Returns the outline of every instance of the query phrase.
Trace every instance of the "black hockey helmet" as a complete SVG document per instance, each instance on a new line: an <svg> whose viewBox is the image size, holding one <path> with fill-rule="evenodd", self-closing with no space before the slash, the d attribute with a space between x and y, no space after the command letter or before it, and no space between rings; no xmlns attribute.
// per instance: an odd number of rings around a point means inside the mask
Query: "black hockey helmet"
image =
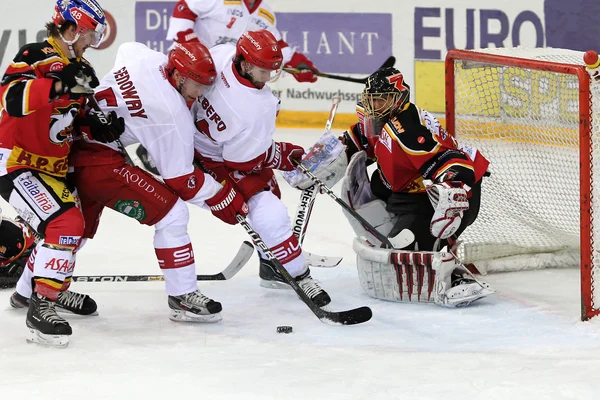
<svg viewBox="0 0 600 400"><path fill-rule="evenodd" d="M380 69L368 77L365 87L361 95L361 101L365 110L366 115L376 119L381 119L386 118L392 113L399 109L403 109L409 101L410 95L410 88L404 81L402 73L398 70L392 67L385 67Z"/></svg>

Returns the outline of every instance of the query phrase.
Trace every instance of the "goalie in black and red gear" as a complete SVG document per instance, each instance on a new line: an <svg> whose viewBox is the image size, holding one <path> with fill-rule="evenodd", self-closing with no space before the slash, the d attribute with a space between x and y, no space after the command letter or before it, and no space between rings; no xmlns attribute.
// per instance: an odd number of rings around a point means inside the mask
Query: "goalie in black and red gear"
<svg viewBox="0 0 600 400"><path fill-rule="evenodd" d="M410 89L397 68L382 68L369 77L356 109L360 121L343 134L343 141L347 145L349 158L358 151L365 150L370 161L377 160L377 169L371 177L371 190L376 197L385 201L387 211L403 216L395 222L388 236L392 237L404 229L410 229L415 236L415 241L409 246L423 250L434 250L434 243L440 238L440 248L456 237L476 219L478 213L482 178L487 170L489 163L476 149L468 146L459 146L455 139L443 129L435 117L409 101ZM464 202L448 205L457 211L443 220L432 220L437 210L436 206L432 207L428 197L428 188L431 197L436 190L453 190L464 195L468 200L468 205Z"/></svg>
<svg viewBox="0 0 600 400"><path fill-rule="evenodd" d="M400 250L437 252L441 249L453 247L458 237L477 217L480 205L481 181L489 166L488 160L475 148L458 144L454 137L444 130L434 116L410 102L410 89L397 69L387 66L369 76L357 107L358 122L342 135L341 139L346 144L349 163L342 195L353 207L384 234L391 238L392 243L403 243ZM367 237L364 245L378 247L381 243L353 219L348 219L359 237ZM378 163L369 183L366 172L366 164ZM454 287L462 277L457 274L446 285ZM395 240L401 235L405 237L401 240ZM449 279L454 267L447 274Z"/></svg>

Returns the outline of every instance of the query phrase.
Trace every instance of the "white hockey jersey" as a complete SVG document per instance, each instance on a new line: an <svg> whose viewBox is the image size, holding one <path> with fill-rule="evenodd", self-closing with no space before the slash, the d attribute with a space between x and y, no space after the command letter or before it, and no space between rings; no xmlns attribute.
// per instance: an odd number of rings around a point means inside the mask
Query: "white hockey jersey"
<svg viewBox="0 0 600 400"><path fill-rule="evenodd" d="M195 131L193 119L183 97L178 92L168 81L165 69L167 58L164 54L150 49L141 43L131 42L122 44L118 50L114 67L101 81L99 86L95 89L95 97L105 113L113 111L125 120L125 130L120 139L124 146L140 143L147 149L165 182L169 185L169 180L191 176L194 172L193 158L194 154L193 144ZM213 178L205 174L204 185L195 198L204 199L211 197L219 191L221 187ZM118 151L116 144L111 143L106 145ZM198 205L203 206L202 200ZM177 192L178 188L172 187Z"/></svg>
<svg viewBox="0 0 600 400"><path fill-rule="evenodd" d="M250 10L244 0L187 0L178 2L176 7L187 8L197 16L195 20L187 19L194 17L186 13L186 18L178 17L177 8L170 21L167 36L167 40L173 40L177 37L177 33L191 29L197 34L200 42L209 48L220 44L229 43L235 44L244 31L270 30L278 41L283 38L276 27L276 18L270 7L261 0L257 0ZM292 58L293 50L289 47L282 47L284 64Z"/></svg>
<svg viewBox="0 0 600 400"><path fill-rule="evenodd" d="M235 45L225 44L210 49L218 74L214 86L203 95L192 107L196 127L199 131L194 140L194 148L203 156L218 162L223 161L230 168L249 171L257 164L248 163L259 158L272 146L275 129L275 121L279 108L279 99L275 97L267 86L257 90L247 79L240 76L232 62L235 51Z"/></svg>

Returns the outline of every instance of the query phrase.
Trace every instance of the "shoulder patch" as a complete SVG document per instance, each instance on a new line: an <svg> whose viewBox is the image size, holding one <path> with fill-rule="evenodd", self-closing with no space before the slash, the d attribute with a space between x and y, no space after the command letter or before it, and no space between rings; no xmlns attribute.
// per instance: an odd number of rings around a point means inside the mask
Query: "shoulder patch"
<svg viewBox="0 0 600 400"><path fill-rule="evenodd" d="M273 13L272 13L268 10L264 8L259 8L258 15L268 21L271 25L275 25L275 17Z"/></svg>

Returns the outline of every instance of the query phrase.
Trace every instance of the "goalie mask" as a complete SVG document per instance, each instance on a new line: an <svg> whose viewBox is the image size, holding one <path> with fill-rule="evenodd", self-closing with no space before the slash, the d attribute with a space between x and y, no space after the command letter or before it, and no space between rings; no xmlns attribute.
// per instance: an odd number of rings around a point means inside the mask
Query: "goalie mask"
<svg viewBox="0 0 600 400"><path fill-rule="evenodd" d="M365 111L365 117L364 124L366 136L371 137L378 136L383 126L394 112L398 110L403 110L408 104L410 96L410 88L404 81L402 73L398 70L392 67L386 67L380 69L368 77L365 87L361 95L361 102Z"/></svg>

